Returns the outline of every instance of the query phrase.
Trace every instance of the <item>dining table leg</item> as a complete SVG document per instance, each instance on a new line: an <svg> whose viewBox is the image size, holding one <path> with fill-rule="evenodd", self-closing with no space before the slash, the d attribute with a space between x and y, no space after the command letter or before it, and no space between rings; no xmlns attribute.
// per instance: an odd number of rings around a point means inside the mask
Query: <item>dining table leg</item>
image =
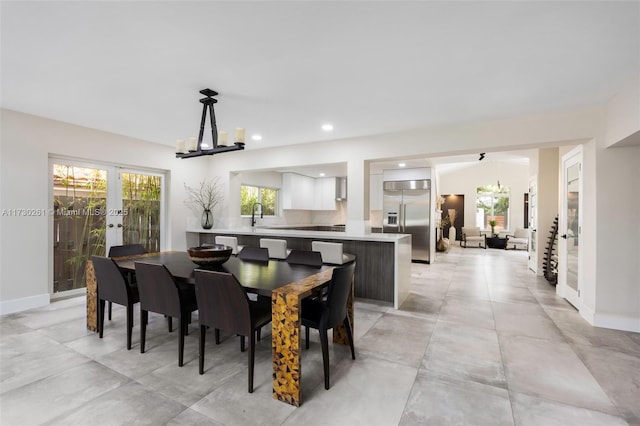
<svg viewBox="0 0 640 426"><path fill-rule="evenodd" d="M295 406L301 406L301 379L302 375L300 355L301 347L301 299L312 295L315 290L324 286L331 280L332 268L290 284L275 289L272 293L272 357L273 379L273 398ZM348 345L349 341L345 329L341 326L334 328L334 342ZM353 315L354 285L353 280L348 301L348 314L353 328L354 320Z"/></svg>
<svg viewBox="0 0 640 426"><path fill-rule="evenodd" d="M283 293L274 291L272 295L272 354L273 376L273 398L295 406L300 406L301 396L300 326L300 305L301 299L299 295Z"/></svg>
<svg viewBox="0 0 640 426"><path fill-rule="evenodd" d="M88 330L96 332L98 331L97 318L97 282L94 267L92 261L88 260L86 264L85 273L86 271L86 325Z"/></svg>

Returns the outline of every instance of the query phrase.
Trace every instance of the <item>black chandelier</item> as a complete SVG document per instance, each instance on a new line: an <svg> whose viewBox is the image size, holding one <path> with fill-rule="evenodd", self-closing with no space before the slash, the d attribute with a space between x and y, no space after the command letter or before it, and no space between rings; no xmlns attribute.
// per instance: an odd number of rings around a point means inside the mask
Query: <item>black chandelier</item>
<svg viewBox="0 0 640 426"><path fill-rule="evenodd" d="M178 139L176 143L176 158L189 158L240 150L244 150L245 142L245 128L236 128L234 132L235 143L230 146L227 145L228 139L228 134L224 130L218 133L216 123L214 108L213 105L218 101L213 97L219 94L215 91L207 88L198 92L207 97L200 99L203 106L199 135L196 141L196 137L190 137L187 145L183 139ZM203 138L207 112L209 111L212 135L213 147L203 146Z"/></svg>

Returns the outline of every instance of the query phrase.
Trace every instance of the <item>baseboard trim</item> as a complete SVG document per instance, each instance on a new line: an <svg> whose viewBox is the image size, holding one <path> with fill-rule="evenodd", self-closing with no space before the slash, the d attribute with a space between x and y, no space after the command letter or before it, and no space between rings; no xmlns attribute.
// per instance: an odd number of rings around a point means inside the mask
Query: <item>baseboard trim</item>
<svg viewBox="0 0 640 426"><path fill-rule="evenodd" d="M595 314L593 324L594 326L625 331L636 332L640 332L640 318L636 317L623 316L611 314Z"/></svg>
<svg viewBox="0 0 640 426"><path fill-rule="evenodd" d="M50 303L50 295L47 293L23 298L9 300L0 302L0 315L5 315L18 312L49 305Z"/></svg>

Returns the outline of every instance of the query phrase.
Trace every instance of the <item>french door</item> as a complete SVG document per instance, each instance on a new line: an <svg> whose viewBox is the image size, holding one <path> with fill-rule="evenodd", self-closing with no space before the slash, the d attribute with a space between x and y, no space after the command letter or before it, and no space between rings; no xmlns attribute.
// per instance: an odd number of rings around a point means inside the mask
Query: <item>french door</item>
<svg viewBox="0 0 640 426"><path fill-rule="evenodd" d="M160 251L163 246L164 212L164 174L142 170L128 169L110 165L94 164L72 160L52 158L50 162L52 180L53 252L53 278L50 288L51 294L81 289L86 286L84 273L87 260L93 255L105 256L111 246L126 244L141 244L149 251Z"/></svg>
<svg viewBox="0 0 640 426"><path fill-rule="evenodd" d="M529 186L529 210L528 212L529 216L528 220L529 238L529 253L528 266L530 270L536 273L538 268L537 237L537 175L530 179Z"/></svg>
<svg viewBox="0 0 640 426"><path fill-rule="evenodd" d="M562 189L561 200L562 206L559 219L558 242L559 267L558 272L558 290L561 296L568 300L573 306L579 309L580 299L580 287L581 282L579 273L580 258L580 240L582 217L581 195L582 191L582 151L581 146L562 156Z"/></svg>

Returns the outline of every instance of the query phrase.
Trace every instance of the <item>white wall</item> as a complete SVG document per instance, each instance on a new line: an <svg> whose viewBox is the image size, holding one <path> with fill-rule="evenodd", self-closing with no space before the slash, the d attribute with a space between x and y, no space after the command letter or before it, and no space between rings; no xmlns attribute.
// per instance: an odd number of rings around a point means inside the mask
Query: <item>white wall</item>
<svg viewBox="0 0 640 426"><path fill-rule="evenodd" d="M609 102L606 109L606 131L605 136L606 142L604 146L610 147L616 144L623 146L631 143L640 144L640 74L631 81L615 96Z"/></svg>
<svg viewBox="0 0 640 426"><path fill-rule="evenodd" d="M450 171L439 170L439 189L441 195L456 194L461 194L465 195L464 216L464 224L468 227L476 226L476 191L478 186L495 185L499 179L501 185L509 187L510 191L510 230L514 231L516 227L523 227L524 217L524 194L528 192L529 164L493 161L486 159L469 165L463 168L454 169Z"/></svg>
<svg viewBox="0 0 640 426"><path fill-rule="evenodd" d="M49 199L50 176L48 163L50 155L62 156L120 165L158 169L168 171L168 228L170 232L166 239L167 248L180 250L186 248L185 220L191 213L184 203L184 183L195 185L201 177L206 175L206 164L174 158L173 148L112 134L2 109L1 114L0 176L0 209L48 209L53 201ZM50 216L22 217L3 215L0 219L1 238L0 281L0 314L8 313L49 303L50 264L52 257L52 236L49 231Z"/></svg>

